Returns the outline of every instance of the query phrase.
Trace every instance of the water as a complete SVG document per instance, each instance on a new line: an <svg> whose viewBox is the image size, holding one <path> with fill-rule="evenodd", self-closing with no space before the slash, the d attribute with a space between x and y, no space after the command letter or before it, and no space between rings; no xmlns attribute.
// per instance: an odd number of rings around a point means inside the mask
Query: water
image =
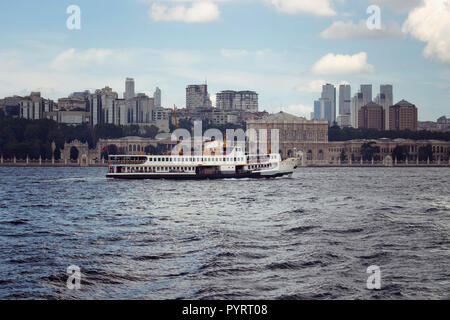
<svg viewBox="0 0 450 320"><path fill-rule="evenodd" d="M450 299L450 168L299 168L293 177L273 180L177 181L112 181L105 178L105 168L2 168L0 174L0 298L5 299L370 299ZM367 266L378 265L382 273L382 290L374 291L366 289ZM67 268L70 264L80 266L82 274L81 290L67 290Z"/></svg>

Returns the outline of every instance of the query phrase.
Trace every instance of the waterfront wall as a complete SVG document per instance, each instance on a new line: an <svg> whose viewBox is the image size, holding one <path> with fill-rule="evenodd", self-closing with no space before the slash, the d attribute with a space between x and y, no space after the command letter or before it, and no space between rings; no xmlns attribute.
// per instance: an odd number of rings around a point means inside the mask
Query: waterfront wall
<svg viewBox="0 0 450 320"><path fill-rule="evenodd" d="M450 167L450 161L442 161L410 162L406 161L402 162L394 161L360 161L331 163L327 161L303 161L299 159L298 167L303 167ZM55 160L15 159L2 159L0 161L0 167L107 167L108 165L105 160L99 161L92 161L89 163L85 163L79 160L77 161Z"/></svg>

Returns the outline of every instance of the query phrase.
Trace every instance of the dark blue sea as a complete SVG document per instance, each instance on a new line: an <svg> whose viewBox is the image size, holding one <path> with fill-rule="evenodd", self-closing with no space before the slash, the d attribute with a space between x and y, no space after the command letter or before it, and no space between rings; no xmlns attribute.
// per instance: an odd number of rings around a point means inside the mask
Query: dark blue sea
<svg viewBox="0 0 450 320"><path fill-rule="evenodd" d="M1 168L0 173L0 299L450 299L450 168L298 168L292 178L269 180L173 181L112 181L105 178L106 168ZM368 266L379 266L381 273L381 290L367 290ZM81 269L80 290L67 289L68 269L73 264Z"/></svg>

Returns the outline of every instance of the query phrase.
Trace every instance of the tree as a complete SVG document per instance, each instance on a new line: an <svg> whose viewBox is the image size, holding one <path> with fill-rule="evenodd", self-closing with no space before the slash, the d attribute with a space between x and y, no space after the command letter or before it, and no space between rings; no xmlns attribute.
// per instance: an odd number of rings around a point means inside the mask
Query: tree
<svg viewBox="0 0 450 320"><path fill-rule="evenodd" d="M130 125L126 126L123 126L123 135L126 136L139 136L140 134L140 129L138 125Z"/></svg>
<svg viewBox="0 0 450 320"><path fill-rule="evenodd" d="M379 154L380 150L379 146L376 146L376 142L374 141L370 141L372 142L364 143L361 147L361 155L363 159L363 160L370 161L373 159L378 158L378 155L376 154Z"/></svg>
<svg viewBox="0 0 450 320"><path fill-rule="evenodd" d="M155 139L156 135L158 134L159 130L156 126L152 125L150 126L148 126L144 127L143 132L144 130L143 137L144 137L152 139Z"/></svg>
<svg viewBox="0 0 450 320"><path fill-rule="evenodd" d="M421 146L419 147L418 152L419 161L426 161L430 158L430 162L433 158L432 144L427 144L427 145Z"/></svg>
<svg viewBox="0 0 450 320"><path fill-rule="evenodd" d="M347 161L347 156L345 152L345 149L343 148L340 154L340 161L343 162Z"/></svg>
<svg viewBox="0 0 450 320"><path fill-rule="evenodd" d="M396 146L393 151L392 154L393 159L397 159L397 161L406 161L406 160L408 156L409 155L407 146Z"/></svg>
<svg viewBox="0 0 450 320"><path fill-rule="evenodd" d="M394 139L399 138L415 140L439 140L450 141L450 132L438 132L422 130L423 131L412 131L408 130L398 131L381 131L373 129L358 128L358 129L349 127L341 128L337 126L331 126L328 131L329 141L345 141L357 139L376 139L385 138Z"/></svg>

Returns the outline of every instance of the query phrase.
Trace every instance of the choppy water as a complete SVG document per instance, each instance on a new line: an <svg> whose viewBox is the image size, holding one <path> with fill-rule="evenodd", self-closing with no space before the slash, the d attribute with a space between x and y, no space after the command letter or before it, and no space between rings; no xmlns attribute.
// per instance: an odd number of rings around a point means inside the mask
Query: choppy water
<svg viewBox="0 0 450 320"><path fill-rule="evenodd" d="M191 181L110 181L104 178L105 168L0 168L0 299L36 298L41 299L349 299L391 298L396 299L450 299L450 168L299 168L292 179L263 180ZM371 265L379 265L382 273L382 291L366 290L366 268ZM67 269L70 265L80 266L82 274L81 290L66 289Z"/></svg>

